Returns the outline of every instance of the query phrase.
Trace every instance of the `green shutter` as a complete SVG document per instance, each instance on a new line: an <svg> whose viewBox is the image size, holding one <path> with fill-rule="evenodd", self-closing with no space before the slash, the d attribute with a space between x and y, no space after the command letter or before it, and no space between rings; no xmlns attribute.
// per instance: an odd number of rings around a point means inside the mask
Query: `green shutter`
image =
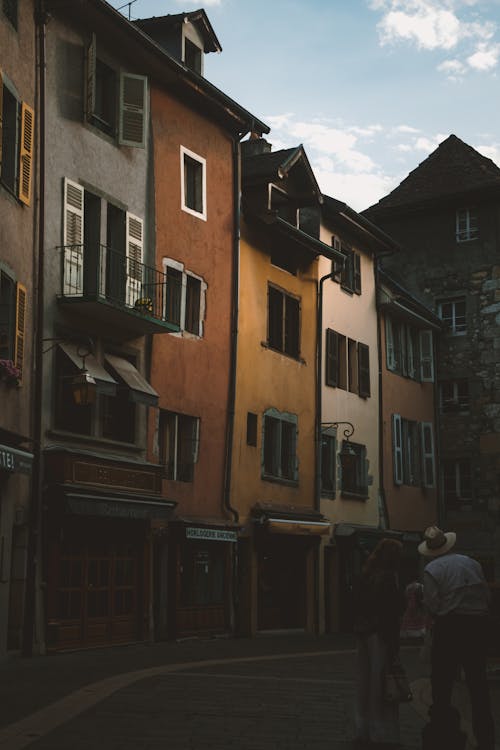
<svg viewBox="0 0 500 750"><path fill-rule="evenodd" d="M402 435L401 416L398 414L392 414L392 434L393 456L393 461L394 483L400 486L403 482L403 466L402 443Z"/></svg>

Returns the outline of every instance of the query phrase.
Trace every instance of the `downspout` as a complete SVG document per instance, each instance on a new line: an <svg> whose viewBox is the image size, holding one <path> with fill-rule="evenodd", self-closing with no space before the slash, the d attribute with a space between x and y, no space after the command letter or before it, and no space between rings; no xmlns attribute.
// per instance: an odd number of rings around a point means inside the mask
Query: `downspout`
<svg viewBox="0 0 500 750"><path fill-rule="evenodd" d="M38 86L39 157L38 206L38 257L36 267L36 301L34 321L33 424L33 460L31 490L28 524L25 597L22 642L22 654L30 657L33 653L33 642L35 634L42 646L42 633L35 633L35 621L37 614L37 593L36 580L41 570L42 541L41 536L41 512L43 483L42 470L42 414L43 392L43 341L44 319L44 254L45 232L45 93L46 81L46 25L49 20L44 8L44 0L37 0L35 22L38 35L38 75L36 79Z"/></svg>
<svg viewBox="0 0 500 750"><path fill-rule="evenodd" d="M380 260L376 255L374 265L374 275L376 302L377 330L378 373L378 390L379 402L378 425L379 463L379 489L381 506L385 528L390 528L390 520L386 501L385 486L384 457L385 457L383 419L384 414L383 407L383 363L381 333L380 313L378 297L379 274L380 268Z"/></svg>

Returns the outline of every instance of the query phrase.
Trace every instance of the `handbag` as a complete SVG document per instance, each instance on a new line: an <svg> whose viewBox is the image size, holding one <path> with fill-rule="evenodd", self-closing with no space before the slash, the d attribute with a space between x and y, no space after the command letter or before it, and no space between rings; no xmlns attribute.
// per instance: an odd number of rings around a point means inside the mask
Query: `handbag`
<svg viewBox="0 0 500 750"><path fill-rule="evenodd" d="M387 670L385 675L384 694L385 700L390 703L402 703L411 701L413 697L409 682L403 667L399 661L394 661Z"/></svg>

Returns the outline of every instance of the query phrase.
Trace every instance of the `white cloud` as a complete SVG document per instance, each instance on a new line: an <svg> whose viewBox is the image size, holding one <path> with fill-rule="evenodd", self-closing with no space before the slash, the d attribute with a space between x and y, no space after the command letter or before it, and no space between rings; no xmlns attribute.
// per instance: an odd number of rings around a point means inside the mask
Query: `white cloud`
<svg viewBox="0 0 500 750"><path fill-rule="evenodd" d="M379 23L378 27L381 43L386 44L402 40L414 42L420 48L431 50L439 48L444 49L451 49L456 45L463 34L460 21L452 11L441 9L426 0L416 0L406 3L406 8L399 10L394 9L387 12ZM392 3L394 8L401 4L396 1Z"/></svg>
<svg viewBox="0 0 500 750"><path fill-rule="evenodd" d="M446 60L437 67L438 71L444 73L451 78L456 78L463 75L466 71L466 66L457 59L450 59Z"/></svg>
<svg viewBox="0 0 500 750"><path fill-rule="evenodd" d="M479 71L487 71L491 70L497 66L500 52L500 44L495 44L488 47L481 43L475 53L471 55L467 58L467 62L472 69Z"/></svg>
<svg viewBox="0 0 500 750"><path fill-rule="evenodd" d="M500 143L494 143L490 145L484 145L474 146L475 149L484 156L491 159L496 165L500 167Z"/></svg>
<svg viewBox="0 0 500 750"><path fill-rule="evenodd" d="M400 183L401 177L392 177L379 173L362 173L354 174L339 170L323 170L313 163L316 177L322 191L327 194L345 202L355 210L360 211L375 203Z"/></svg>
<svg viewBox="0 0 500 750"><path fill-rule="evenodd" d="M411 145L407 144L396 144L395 149L401 152L409 152L413 151L413 147Z"/></svg>
<svg viewBox="0 0 500 750"><path fill-rule="evenodd" d="M399 126L392 127L391 132L395 134L416 134L420 132L419 130L411 126L405 125L399 125Z"/></svg>

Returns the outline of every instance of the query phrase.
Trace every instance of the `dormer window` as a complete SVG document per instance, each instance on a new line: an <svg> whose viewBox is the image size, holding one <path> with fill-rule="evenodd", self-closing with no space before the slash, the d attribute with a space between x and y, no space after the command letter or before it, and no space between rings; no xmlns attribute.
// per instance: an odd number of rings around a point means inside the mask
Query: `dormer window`
<svg viewBox="0 0 500 750"><path fill-rule="evenodd" d="M298 211L296 206L287 193L274 185L269 185L269 210L276 212L279 217L296 227L298 226Z"/></svg>
<svg viewBox="0 0 500 750"><path fill-rule="evenodd" d="M194 43L185 37L184 44L184 62L187 67L202 76L202 50Z"/></svg>

